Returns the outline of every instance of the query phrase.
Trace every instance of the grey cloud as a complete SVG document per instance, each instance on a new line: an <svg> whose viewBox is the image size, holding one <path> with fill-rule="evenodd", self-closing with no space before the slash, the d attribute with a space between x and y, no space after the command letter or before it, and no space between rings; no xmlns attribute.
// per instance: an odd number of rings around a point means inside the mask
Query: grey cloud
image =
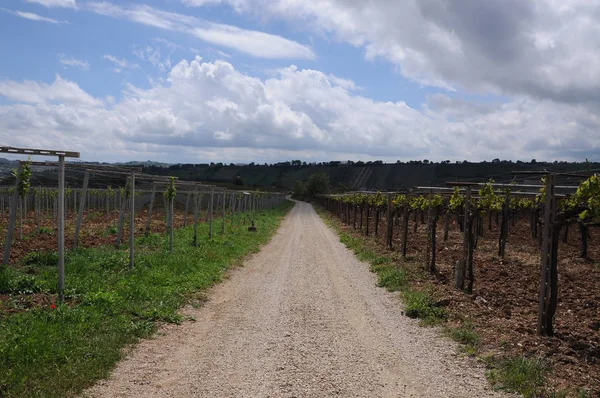
<svg viewBox="0 0 600 398"><path fill-rule="evenodd" d="M316 2L292 2L285 0L232 0L237 11L255 13L263 19L264 15L304 23L295 25L363 47L368 58L381 57L395 64L404 75L426 85L461 88L480 93L494 92L509 95L521 95L575 104L599 101L600 83L600 25L598 21L600 13L600 3L575 0L484 0L411 0L392 2L385 0L360 1L350 0L323 0Z"/></svg>

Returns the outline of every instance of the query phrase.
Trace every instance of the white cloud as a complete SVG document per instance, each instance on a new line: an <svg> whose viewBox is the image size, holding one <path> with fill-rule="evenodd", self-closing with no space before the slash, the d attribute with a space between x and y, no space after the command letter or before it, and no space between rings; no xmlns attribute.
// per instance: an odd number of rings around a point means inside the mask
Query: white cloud
<svg viewBox="0 0 600 398"><path fill-rule="evenodd" d="M0 8L4 11L28 20L46 22L54 24L68 24L68 21L61 21L39 15L34 13L21 11L17 10L9 10L4 8Z"/></svg>
<svg viewBox="0 0 600 398"><path fill-rule="evenodd" d="M23 0L29 3L35 3L43 5L47 7L54 7L73 8L77 8L76 1L77 0Z"/></svg>
<svg viewBox="0 0 600 398"><path fill-rule="evenodd" d="M59 63L60 63L65 66L74 67L78 68L82 70L89 70L90 66L88 62L87 61L78 59L73 57L69 57L62 53L57 55L59 59Z"/></svg>
<svg viewBox="0 0 600 398"><path fill-rule="evenodd" d="M139 65L134 63L130 63L130 62L123 58L119 58L109 54L107 54L102 56L102 59L105 59L111 62L116 66L113 70L114 72L119 73L127 69L135 69L139 68Z"/></svg>
<svg viewBox="0 0 600 398"><path fill-rule="evenodd" d="M12 101L39 104L45 104L56 103L60 106L78 106L97 107L102 106L102 102L88 94L75 83L64 79L57 75L53 83L49 84L26 80L22 82L17 82L10 80L4 80L0 81L0 95L5 97Z"/></svg>
<svg viewBox="0 0 600 398"><path fill-rule="evenodd" d="M171 61L169 56L161 60L161 54L160 50L154 47L148 45L142 48L137 48L133 50L134 55L140 59L148 62L159 69L162 72L164 72L171 69L172 66Z"/></svg>
<svg viewBox="0 0 600 398"><path fill-rule="evenodd" d="M208 48L206 51L215 55L221 58L222 59L226 59L231 58L231 54L225 52L212 48ZM198 51L196 50L195 52L197 53Z"/></svg>
<svg viewBox="0 0 600 398"><path fill-rule="evenodd" d="M334 80L340 79L315 70L301 70L293 66L281 69L271 78L263 79L243 74L226 61L204 62L198 57L193 60L180 62L169 71L166 82L143 89L128 85L121 98L113 103L101 101L84 92L78 85L58 77L52 85L28 81L20 83L8 80L0 81L0 94L16 104L0 106L0 141L23 146L29 141L41 144L66 143L65 148L81 151L84 157L105 160L151 159L176 162L231 161L270 161L297 158L312 160L362 158L390 160L426 158L432 160L457 159L479 160L496 158L515 159L600 159L600 115L584 106L519 98L509 102L483 105L440 95L431 97L421 110L412 108L402 102L381 102L356 94L350 81L341 85Z"/></svg>
<svg viewBox="0 0 600 398"><path fill-rule="evenodd" d="M256 31L251 31L238 28L233 26L213 23L207 23L206 27L191 29L191 33L195 36L209 43L226 47L242 52L248 53L256 57L265 58L295 58L314 59L314 53L307 47L279 36Z"/></svg>
<svg viewBox="0 0 600 398"><path fill-rule="evenodd" d="M212 23L186 15L165 11L145 5L133 5L125 7L106 2L95 2L87 4L87 8L95 13L112 17L127 19L142 24L168 30L182 32L212 44L222 46L260 58L287 58L314 59L315 55L309 47L279 36L262 32L242 29L228 25Z"/></svg>

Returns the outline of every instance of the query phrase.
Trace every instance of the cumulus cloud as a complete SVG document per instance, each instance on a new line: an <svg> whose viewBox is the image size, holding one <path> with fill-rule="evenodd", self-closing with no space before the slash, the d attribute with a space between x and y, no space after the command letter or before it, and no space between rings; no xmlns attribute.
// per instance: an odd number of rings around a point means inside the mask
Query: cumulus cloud
<svg viewBox="0 0 600 398"><path fill-rule="evenodd" d="M84 155L101 160L153 159L173 162L230 161L269 161L296 158L311 160L360 158L401 159L462 159L479 160L496 158L517 159L594 159L600 157L600 117L586 106L523 98L491 105L474 104L451 96L433 95L421 109L412 108L403 102L381 102L357 94L350 81L309 69L299 69L294 66L281 69L269 78L263 79L245 74L226 61L206 62L197 56L194 60L184 60L172 67L163 83L144 90L128 84L120 101L103 102L86 93L76 84L57 76L54 83L0 81L0 95L15 103L0 106L0 140L15 145L64 143L66 149L80 150Z"/></svg>
<svg viewBox="0 0 600 398"><path fill-rule="evenodd" d="M367 59L383 58L396 65L403 75L425 85L487 93L491 91L511 95L521 95L567 103L600 103L600 23L600 3L578 0L468 0L464 1L414 0L391 2L387 0L358 1L352 0L331 0L309 1L285 0L222 0L240 12L254 13L260 18L280 18L296 24L300 29L307 29L363 49ZM205 1L183 0L187 5L204 5Z"/></svg>
<svg viewBox="0 0 600 398"><path fill-rule="evenodd" d="M76 83L63 79L58 74L52 84L41 83L34 81L26 80L22 82L18 82L10 80L4 80L0 81L0 95L12 101L36 104L46 104L55 103L64 106L77 106L94 107L101 106L103 102L86 93Z"/></svg>
<svg viewBox="0 0 600 398"><path fill-rule="evenodd" d="M87 4L87 9L95 13L112 17L126 19L142 24L162 29L182 32L212 44L229 48L256 57L273 59L282 58L314 59L315 55L310 48L306 46L280 36L251 30L242 29L234 26L209 22L186 15L162 10L146 5L133 5L126 7L106 2L95 2Z"/></svg>

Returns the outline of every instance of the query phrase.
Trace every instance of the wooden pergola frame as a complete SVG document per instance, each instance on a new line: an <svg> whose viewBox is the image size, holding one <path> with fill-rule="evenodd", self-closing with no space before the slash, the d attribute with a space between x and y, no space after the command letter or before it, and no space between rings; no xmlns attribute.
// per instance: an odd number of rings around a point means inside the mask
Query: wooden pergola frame
<svg viewBox="0 0 600 398"><path fill-rule="evenodd" d="M80 152L42 149L20 148L8 146L1 146L0 153L6 153L33 156L57 156L58 158L58 246L58 296L59 302L64 302L64 267L65 215L64 209L65 203L65 158L80 158ZM16 211L18 203L19 193L16 188L10 208L9 222L3 260L3 267L7 265L9 261L16 218ZM17 189L20 182L20 171L17 175L16 187ZM18 170L22 170L22 165L21 163Z"/></svg>

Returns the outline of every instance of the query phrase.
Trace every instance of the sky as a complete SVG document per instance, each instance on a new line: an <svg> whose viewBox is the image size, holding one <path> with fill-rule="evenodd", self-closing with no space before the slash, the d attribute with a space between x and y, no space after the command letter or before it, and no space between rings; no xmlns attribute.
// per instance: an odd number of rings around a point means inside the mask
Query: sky
<svg viewBox="0 0 600 398"><path fill-rule="evenodd" d="M154 161L174 163L269 163L298 159L309 162L331 160L437 161L530 160L600 161L600 0L402 0L149 0L145 1L31 0L0 0L0 145L78 151L86 161Z"/></svg>

